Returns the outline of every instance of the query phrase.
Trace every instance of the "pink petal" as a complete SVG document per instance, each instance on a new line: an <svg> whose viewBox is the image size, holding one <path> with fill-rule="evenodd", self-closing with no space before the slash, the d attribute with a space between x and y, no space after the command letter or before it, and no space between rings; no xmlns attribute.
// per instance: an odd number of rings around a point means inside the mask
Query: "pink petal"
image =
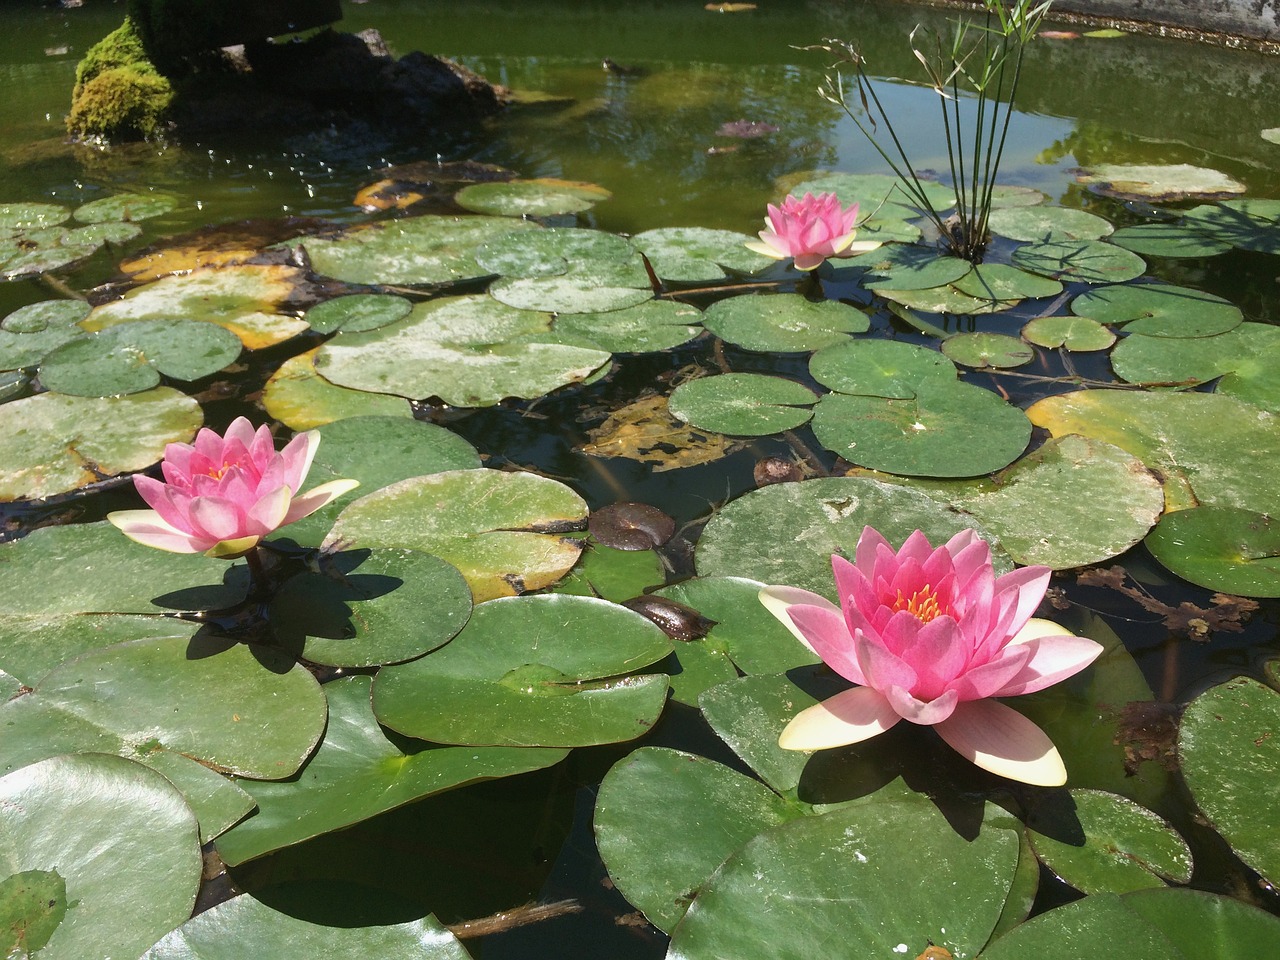
<svg viewBox="0 0 1280 960"><path fill-rule="evenodd" d="M744 246L753 251L777 260L785 259L789 255L777 249L775 244L767 242L773 235L761 232L760 236L765 239L766 242L754 241L745 241Z"/></svg>
<svg viewBox="0 0 1280 960"><path fill-rule="evenodd" d="M796 627L787 612L790 607L799 604L819 607L839 612L839 608L824 597L803 589L785 586L766 586L759 591L758 598L763 606L807 648L813 649L808 640Z"/></svg>
<svg viewBox="0 0 1280 960"><path fill-rule="evenodd" d="M960 701L956 691L951 689L931 700L922 700L915 697L908 691L899 687L890 687L884 691L884 695L898 716L911 722L923 725L933 725L944 721L951 716Z"/></svg>
<svg viewBox="0 0 1280 960"><path fill-rule="evenodd" d="M341 479L328 482L312 489L305 494L293 498L287 513L279 526L283 526L308 516L344 494L359 486L359 481L350 479Z"/></svg>
<svg viewBox="0 0 1280 960"><path fill-rule="evenodd" d="M858 686L835 695L802 711L789 722L779 738L779 745L785 749L800 750L826 749L860 742L885 732L898 722L899 717L881 694L871 688Z"/></svg>
<svg viewBox="0 0 1280 960"><path fill-rule="evenodd" d="M826 257L820 253L803 252L794 256L794 265L796 269L803 271L807 271L815 269L825 261Z"/></svg>
<svg viewBox="0 0 1280 960"><path fill-rule="evenodd" d="M209 540L216 541L243 536L250 532L245 529L245 515L235 502L220 497L198 497L192 500L190 508L190 516L197 534L202 535L207 534Z"/></svg>
<svg viewBox="0 0 1280 960"><path fill-rule="evenodd" d="M869 686L885 692L891 687L899 687L906 690L912 690L918 680L914 670L900 658L880 644L872 641L864 633L857 633L854 638L854 648L858 664Z"/></svg>
<svg viewBox="0 0 1280 960"><path fill-rule="evenodd" d="M128 510L109 513L106 518L132 540L147 546L175 553L201 553L210 546L211 542L178 529L168 524L153 510Z"/></svg>
<svg viewBox="0 0 1280 960"><path fill-rule="evenodd" d="M1011 695L1003 692L1010 681L1021 674L1032 652L1027 646L1006 647L996 659L971 668L955 680L954 687L963 701L981 700L989 697Z"/></svg>
<svg viewBox="0 0 1280 960"><path fill-rule="evenodd" d="M242 416L232 421L223 435L222 439L226 442L236 441L247 450L251 448L261 431L266 430L265 425L257 431L248 419ZM271 437L269 431L267 431L267 438Z"/></svg>
<svg viewBox="0 0 1280 960"><path fill-rule="evenodd" d="M1022 647L1031 650L1028 659L1020 671L1007 681L993 696L1012 696L1035 692L1076 674L1091 664L1105 650L1103 646L1090 639L1071 635L1058 625L1049 620L1033 619L1011 640L1007 649Z"/></svg>
<svg viewBox="0 0 1280 960"><path fill-rule="evenodd" d="M1029 566L1015 570L996 579L994 586L995 594L999 595L1011 589L1017 589L1017 607L1010 631L1017 632L1035 612L1046 592L1052 571L1048 566Z"/></svg>
<svg viewBox="0 0 1280 960"><path fill-rule="evenodd" d="M266 536L282 525L290 509L292 497L290 489L286 486L280 486L258 500L247 512L248 523L242 533L246 534L251 533L261 536Z"/></svg>
<svg viewBox="0 0 1280 960"><path fill-rule="evenodd" d="M796 605L788 608L787 613L799 634L805 638L806 645L811 649L830 667L842 676L854 683L867 684L867 679L856 657L853 640L848 631L842 613L827 606Z"/></svg>
<svg viewBox="0 0 1280 960"><path fill-rule="evenodd" d="M320 437L317 431L312 430L299 434L292 438L280 453L278 458L285 465L285 481L294 493L299 491L310 469L318 448Z"/></svg>
<svg viewBox="0 0 1280 960"><path fill-rule="evenodd" d="M952 680L965 671L971 650L970 646L960 633L954 620L948 616L940 616L921 626L909 648L901 651L900 656L916 672L917 682L913 690L915 695L927 699L939 696Z"/></svg>
<svg viewBox="0 0 1280 960"><path fill-rule="evenodd" d="M869 578L875 568L878 551L882 548L892 553L892 549L887 540L876 530L869 526L865 526L859 538L855 552L855 565Z"/></svg>
<svg viewBox="0 0 1280 960"><path fill-rule="evenodd" d="M227 559L233 559L241 556L255 546L261 538L254 535L234 539L220 541L204 552L212 558Z"/></svg>
<svg viewBox="0 0 1280 960"><path fill-rule="evenodd" d="M945 741L960 754L981 768L1013 780L1040 786L1061 786L1067 778L1065 767L1057 750L1047 736L1039 727L1015 710L995 700L979 700L959 704L951 716L933 727Z"/></svg>

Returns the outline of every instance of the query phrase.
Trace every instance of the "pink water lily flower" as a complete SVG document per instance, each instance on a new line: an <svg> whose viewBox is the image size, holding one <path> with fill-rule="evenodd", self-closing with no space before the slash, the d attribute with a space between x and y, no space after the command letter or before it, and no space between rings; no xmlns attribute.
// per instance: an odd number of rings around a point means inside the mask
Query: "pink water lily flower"
<svg viewBox="0 0 1280 960"><path fill-rule="evenodd" d="M770 586L761 591L760 600L794 635L855 686L801 712L785 727L778 742L786 749L815 750L856 743L886 731L902 719L932 727L957 752L985 770L1029 784L1055 786L1066 783L1066 770L1054 745L1038 726L995 698L1031 693L1071 676L1088 666L1104 649L1097 642L1072 635L1051 621L1031 618L1049 585L1050 568L1027 566L998 577L994 575L989 546L972 530L962 531L938 549L917 529L896 553L882 535L867 526L858 541L853 564L838 555L831 558L840 605L799 588Z"/></svg>
<svg viewBox="0 0 1280 960"><path fill-rule="evenodd" d="M775 259L794 258L794 266L801 271L813 270L829 257L847 257L878 248L882 243L874 241L855 241L858 203L844 209L835 193L824 193L817 196L807 192L802 198L788 196L780 206L768 205L766 221L767 229L759 233L760 241L748 241L746 247Z"/></svg>
<svg viewBox="0 0 1280 960"><path fill-rule="evenodd" d="M222 437L208 427L199 431L193 444L169 443L162 464L163 482L140 474L133 477L137 491L153 509L111 512L107 519L138 543L177 553L204 553L212 557L233 558L245 554L276 529L311 514L359 484L354 480L336 480L322 485L301 496L297 495L313 460L320 438L316 430L299 434L277 453L270 430L264 425L255 430L246 418L236 418Z"/></svg>

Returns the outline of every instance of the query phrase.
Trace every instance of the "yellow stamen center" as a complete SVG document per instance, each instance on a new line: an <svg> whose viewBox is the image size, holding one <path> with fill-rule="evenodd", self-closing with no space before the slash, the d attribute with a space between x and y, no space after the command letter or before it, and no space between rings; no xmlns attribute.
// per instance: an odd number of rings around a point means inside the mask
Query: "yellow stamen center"
<svg viewBox="0 0 1280 960"><path fill-rule="evenodd" d="M899 589L896 600L890 605L895 612L905 611L911 614L923 623L928 623L942 613L937 596L931 586L927 585L907 597Z"/></svg>

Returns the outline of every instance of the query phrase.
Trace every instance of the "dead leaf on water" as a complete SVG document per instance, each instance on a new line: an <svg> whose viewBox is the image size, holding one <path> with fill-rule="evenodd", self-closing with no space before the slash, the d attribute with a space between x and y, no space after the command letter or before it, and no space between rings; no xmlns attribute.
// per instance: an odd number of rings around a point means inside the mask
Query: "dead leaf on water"
<svg viewBox="0 0 1280 960"><path fill-rule="evenodd" d="M709 11L721 13L732 13L743 12L757 9L757 5L750 3L709 3L705 5L705 9Z"/></svg>
<svg viewBox="0 0 1280 960"><path fill-rule="evenodd" d="M172 274L185 273L198 268L244 263L262 255L266 248L317 230L324 222L310 218L293 217L280 220L247 220L235 223L211 226L167 239L140 252L120 265L121 271L135 281L146 282Z"/></svg>
<svg viewBox="0 0 1280 960"><path fill-rule="evenodd" d="M589 432L591 440L580 448L584 454L601 457L622 457L653 465L654 473L713 462L734 451L739 446L726 437L699 430L677 420L668 410L666 397L652 396L635 402L611 414L600 426Z"/></svg>

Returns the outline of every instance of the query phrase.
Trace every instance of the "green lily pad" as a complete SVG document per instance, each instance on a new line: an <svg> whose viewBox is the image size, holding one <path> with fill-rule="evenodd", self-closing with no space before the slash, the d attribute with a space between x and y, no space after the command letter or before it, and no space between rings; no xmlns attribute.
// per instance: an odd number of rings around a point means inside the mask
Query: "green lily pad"
<svg viewBox="0 0 1280 960"><path fill-rule="evenodd" d="M956 379L956 366L939 351L898 341L869 339L844 342L815 353L809 363L810 374L820 383L837 392L872 397L910 399L915 397L922 383L935 381L948 384Z"/></svg>
<svg viewBox="0 0 1280 960"><path fill-rule="evenodd" d="M116 221L104 221L69 231L63 245L74 244L96 245L101 244L118 244L125 243L140 235L142 231L136 223Z"/></svg>
<svg viewBox="0 0 1280 960"><path fill-rule="evenodd" d="M1191 223L1175 222L1158 222L1132 225L1118 229L1109 237L1112 243L1141 255L1168 258L1199 258L1215 256L1231 249L1232 244L1226 240L1208 235Z"/></svg>
<svg viewBox="0 0 1280 960"><path fill-rule="evenodd" d="M299 268L282 265L245 265L214 268L199 268L179 276L167 276L129 291L124 297L97 306L81 324L85 330L98 331L120 324L148 320L196 320L216 324L234 333L249 350L261 349L284 341L307 329L307 324L287 311L287 303L305 277Z"/></svg>
<svg viewBox="0 0 1280 960"><path fill-rule="evenodd" d="M580 337L611 353L642 353L668 350L686 343L701 332L702 312L696 307L676 301L651 299L631 307L596 313L560 314L554 321L553 332L574 337Z"/></svg>
<svg viewBox="0 0 1280 960"><path fill-rule="evenodd" d="M21 230L29 230L35 228L45 228L64 222L70 215L70 211L64 207L56 204L35 202L0 203L0 229Z"/></svg>
<svg viewBox="0 0 1280 960"><path fill-rule="evenodd" d="M1241 677L1213 687L1198 696L1187 706L1179 728L1178 749L1183 775L1198 807L1241 860L1270 881L1280 875L1280 840L1274 828L1279 811L1273 786L1280 771L1280 739L1274 735L1280 720L1280 694L1255 680Z"/></svg>
<svg viewBox="0 0 1280 960"><path fill-rule="evenodd" d="M834 192L845 206L858 202L862 216L868 216L882 203L916 205L916 201L906 191L898 177L882 174L858 174L819 172L815 171L790 175L779 180L780 188L792 195L801 196L808 191L816 195L826 192ZM955 195L951 188L931 180L920 180L920 189L939 213L955 205Z"/></svg>
<svg viewBox="0 0 1280 960"><path fill-rule="evenodd" d="M731 231L694 227L669 227L644 231L631 238L632 244L647 256L657 274L663 279L685 282L706 282L724 279L726 270L741 274L756 273L775 263L773 259L750 250L745 246L753 237Z"/></svg>
<svg viewBox="0 0 1280 960"><path fill-rule="evenodd" d="M814 411L813 430L820 443L848 461L872 469L909 476L972 477L1002 469L1021 455L1030 439L1031 425L1021 410L981 387L953 380L929 379L918 382L914 398L900 399L830 393L821 398Z"/></svg>
<svg viewBox="0 0 1280 960"><path fill-rule="evenodd" d="M309 482L318 484L340 479L356 479L361 485L313 514L288 526L284 534L303 546L319 546L344 508L358 499L398 481L444 471L476 469L481 466L480 454L465 440L442 426L408 418L385 416L357 416L319 426L321 441L308 475Z"/></svg>
<svg viewBox="0 0 1280 960"><path fill-rule="evenodd" d="M953 286L960 292L979 299L1003 301L1031 299L1054 296L1062 292L1062 283L1029 273L1005 264L976 264L970 272L954 282Z"/></svg>
<svg viewBox="0 0 1280 960"><path fill-rule="evenodd" d="M18 309L0 321L0 369L9 370L35 366L47 355L59 346L84 336L84 331L76 325L90 310L88 304L77 300L54 300L35 303Z"/></svg>
<svg viewBox="0 0 1280 960"><path fill-rule="evenodd" d="M86 301L70 299L40 301L19 308L0 320L0 330L15 334L34 334L48 329L71 327L86 317L91 308Z"/></svg>
<svg viewBox="0 0 1280 960"><path fill-rule="evenodd" d="M922 530L934 544L944 543L953 535L976 524L923 493L864 478L821 478L797 483L777 484L754 490L728 503L709 521L698 544L695 560L699 576L743 576L763 583L795 586L834 598L831 557L835 553L850 556L864 526L873 526L892 542L901 543L916 529ZM764 531L787 530L787 549L780 549L777 538Z"/></svg>
<svg viewBox="0 0 1280 960"><path fill-rule="evenodd" d="M1098 240L1082 240L1027 244L1018 248L1011 255L1012 264L1028 271L1061 280L1089 283L1122 283L1140 276L1146 271L1146 264L1139 255L1107 242Z"/></svg>
<svg viewBox="0 0 1280 960"><path fill-rule="evenodd" d="M865 286L880 293L907 290L914 291L941 287L966 275L972 268L972 264L960 258L941 255L934 250L921 246L893 244L857 256L844 261L847 266L865 267L872 276L880 278L866 282Z"/></svg>
<svg viewBox="0 0 1280 960"><path fill-rule="evenodd" d="M318 350L314 363L318 373L338 386L417 399L436 397L454 406L491 406L506 397L536 398L565 385L580 382L611 361L611 354L597 349L539 341L539 337L550 339L551 315L508 307L484 295L438 299L417 305L407 318L371 332L339 335Z"/></svg>
<svg viewBox="0 0 1280 960"><path fill-rule="evenodd" d="M304 318L313 331L325 334L341 329L346 332L353 333L376 329L403 318L411 312L413 303L405 298L389 294L352 294L325 301L309 309Z"/></svg>
<svg viewBox="0 0 1280 960"><path fill-rule="evenodd" d="M987 226L995 233L1014 240L1030 242L1057 242L1079 240L1098 240L1111 234L1114 228L1111 223L1103 218L1082 210L1060 207L1038 206L1020 206L992 209Z"/></svg>
<svg viewBox="0 0 1280 960"><path fill-rule="evenodd" d="M252 797L229 779L203 763L179 753L162 748L132 758L161 774L181 792L198 819L201 843L210 842L254 810L255 802Z"/></svg>
<svg viewBox="0 0 1280 960"><path fill-rule="evenodd" d="M226 561L198 555L178 555L151 549L126 538L111 524L103 522L39 528L23 538L0 547L0 591L7 599L0 613L0 630L6 638L0 653L0 668L30 686L58 664L93 649L144 636L192 637L200 624L164 616L175 609L227 609L243 600L247 590L244 564L229 566Z"/></svg>
<svg viewBox="0 0 1280 960"><path fill-rule="evenodd" d="M268 415L296 431L306 431L338 420L367 416L413 418L412 405L403 398L337 386L322 377L314 368L317 348L286 360L267 381L262 394L262 404Z"/></svg>
<svg viewBox="0 0 1280 960"><path fill-rule="evenodd" d="M200 882L202 865L195 818L179 792L160 775L136 763L110 755L59 756L8 774L0 780L0 803L7 812L0 828L0 874L56 873L65 884L64 912L40 953L52 958L135 957L190 914Z"/></svg>
<svg viewBox="0 0 1280 960"><path fill-rule="evenodd" d="M514 217L539 217L582 212L613 196L608 190L591 183L544 178L529 180L512 180L472 184L459 191L454 198L459 206L478 213Z"/></svg>
<svg viewBox="0 0 1280 960"><path fill-rule="evenodd" d="M1039 859L1064 881L1085 894L1108 892L1120 894L1147 888L1163 888L1167 882L1182 884L1190 882L1192 870L1191 851L1177 831L1155 813L1120 796L1102 791L1077 789L1048 798L1036 807L1028 823L1030 840Z"/></svg>
<svg viewBox="0 0 1280 960"><path fill-rule="evenodd" d="M667 748L642 747L614 765L601 784L594 813L594 830L602 859L619 890L658 928L670 933L685 913L694 896L721 863L759 833L803 815L797 805L788 803L757 781L704 758Z"/></svg>
<svg viewBox="0 0 1280 960"><path fill-rule="evenodd" d="M567 486L537 475L486 470L453 470L398 481L363 497L345 508L325 542L332 544L346 541L357 547L400 547L434 554L456 566L468 581L476 602L535 590L555 582L576 563L582 543L556 534L586 525L587 504Z"/></svg>
<svg viewBox="0 0 1280 960"><path fill-rule="evenodd" d="M353 927L337 927L311 923L270 908L246 893L214 906L165 936L143 955L143 960L234 960L242 956L246 944L252 944L255 956L267 960L304 956L317 960L337 960L354 957L394 957L398 960L468 960L469 955L455 937L431 916L399 924Z"/></svg>
<svg viewBox="0 0 1280 960"><path fill-rule="evenodd" d="M1127 450L1164 478L1166 510L1173 511L1199 505L1234 506L1270 515L1280 514L1280 493L1270 479L1280 471L1280 435L1273 415L1228 396L1194 393L1083 390L1047 398L1031 406L1026 412L1034 424L1047 428L1056 436L1074 433L1105 441Z"/></svg>
<svg viewBox="0 0 1280 960"><path fill-rule="evenodd" d="M1116 334L1097 321L1086 317L1065 316L1037 317L1023 327L1022 338L1034 344L1048 349L1063 348L1075 352L1089 352L1107 349L1115 343Z"/></svg>
<svg viewBox="0 0 1280 960"><path fill-rule="evenodd" d="M669 399L669 410L679 419L701 429L730 435L763 436L794 429L807 422L812 415L812 406L819 399L814 392L801 384L783 378L749 373L730 373L686 381L674 390Z"/></svg>
<svg viewBox="0 0 1280 960"><path fill-rule="evenodd" d="M0 501L44 498L64 493L115 475L144 468L160 460L167 443L189 441L203 422L198 403L171 388L162 386L141 393L109 398L80 398L47 393L13 401L0 406L0 445L5 451L5 462L0 474Z"/></svg>
<svg viewBox="0 0 1280 960"><path fill-rule="evenodd" d="M25 957L33 955L45 946L65 916L68 907L65 879L54 870L25 870L0 881L0 947L8 957Z"/></svg>
<svg viewBox="0 0 1280 960"><path fill-rule="evenodd" d="M1070 569L1116 557L1141 541L1157 521L1165 503L1162 485L1136 457L1109 443L1069 434L1050 440L994 477L967 481L912 481L912 486L938 498L940 502L968 512L999 537L1003 547L1019 564L1042 564L1055 569Z"/></svg>
<svg viewBox="0 0 1280 960"><path fill-rule="evenodd" d="M639 596L648 589L665 581L666 573L661 560L653 549L623 549L599 543L593 538L587 538L580 558L570 573L553 588L556 593L598 597L617 603ZM574 533L574 538L586 535Z"/></svg>
<svg viewBox="0 0 1280 960"><path fill-rule="evenodd" d="M1230 381L1219 385L1220 392L1236 395L1266 409L1280 412L1280 407L1266 403L1268 395L1274 396L1273 377L1266 376L1266 370L1275 370L1265 362L1280 349L1280 329L1270 324L1243 323L1223 333L1201 337L1126 336L1112 353L1112 367L1118 377L1132 383L1193 386L1227 374L1236 374ZM1262 388L1246 396L1248 387Z"/></svg>
<svg viewBox="0 0 1280 960"><path fill-rule="evenodd" d="M1230 506L1201 506L1170 513L1163 517L1147 539L1147 546L1159 562L1184 579L1216 591L1247 597L1280 597L1280 528L1270 516Z"/></svg>
<svg viewBox="0 0 1280 960"><path fill-rule="evenodd" d="M567 751L518 747L445 747L390 739L373 715L370 703L371 677L353 675L324 685L331 710L323 741L296 777L279 781L238 781L257 803L258 811L218 838L217 850L224 861L234 866L284 847L346 827L416 800L473 783L542 769L563 759Z"/></svg>
<svg viewBox="0 0 1280 960"><path fill-rule="evenodd" d="M40 365L40 380L47 389L67 395L87 397L105 397L142 392L159 385L161 375L183 381L193 381L213 374L234 362L241 352L241 342L232 332L212 324L181 320L142 321L119 325L64 344L47 354Z"/></svg>
<svg viewBox="0 0 1280 960"><path fill-rule="evenodd" d="M636 257L636 248L625 238L601 231L575 227L557 227L539 231L518 231L494 238L478 249L476 255L477 262L489 272L512 278L559 276L599 262L625 262Z"/></svg>
<svg viewBox="0 0 1280 960"><path fill-rule="evenodd" d="M739 670L748 675L780 673L793 667L818 662L817 655L798 641L759 601L758 594L764 583L739 577L696 577L655 591L656 595L687 604L713 623L707 637L707 642L725 651Z"/></svg>
<svg viewBox="0 0 1280 960"><path fill-rule="evenodd" d="M1207 234L1212 238L1243 249L1267 253L1280 253L1280 209L1273 200L1244 198L1211 205L1202 205L1185 212L1184 223L1189 227Z"/></svg>
<svg viewBox="0 0 1280 960"><path fill-rule="evenodd" d="M1189 889L1164 888L1137 891L1120 896L1109 893L1096 894L1056 908L1025 923L1000 938L981 954L982 960L1021 960L1030 956L1042 960L1073 960L1097 950L1099 944L1122 944L1125 960L1193 960L1210 956L1218 960L1249 960L1270 950L1280 932L1280 921L1262 910L1231 898Z"/></svg>
<svg viewBox="0 0 1280 960"><path fill-rule="evenodd" d="M649 287L602 285L594 276L573 273L560 276L522 278L501 278L489 286L489 295L499 302L522 310L558 313L588 313L603 312L633 307L653 298L653 294Z"/></svg>
<svg viewBox="0 0 1280 960"><path fill-rule="evenodd" d="M1240 309L1222 298L1197 290L1173 285L1153 283L1102 287L1087 291L1074 299L1071 304L1072 313L1110 324L1127 324L1125 332L1150 336L1203 338L1226 332L1239 325L1244 318Z"/></svg>
<svg viewBox="0 0 1280 960"><path fill-rule="evenodd" d="M656 720L666 700L668 683L666 675L633 673L671 653L671 641L649 620L623 607L595 598L548 594L538 596L501 598L478 606L467 626L452 642L424 658L380 670L373 687L373 706L379 721L400 733L436 742L470 745L571 747L631 740L643 734Z"/></svg>
<svg viewBox="0 0 1280 960"><path fill-rule="evenodd" d="M933 943L959 956L973 956L987 942L1003 910L1018 862L1019 836L1014 819L990 804L973 835L961 836L927 798L918 798L866 803L784 823L755 837L733 855L703 886L672 937L671 954L690 959L757 956L760 944L770 944L772 956L789 959L820 956L831 948L833 931L843 943L856 943L867 956L909 956ZM928 864L929 882L925 883L904 864Z"/></svg>
<svg viewBox="0 0 1280 960"><path fill-rule="evenodd" d="M1242 194L1247 190L1244 185L1219 171L1186 164L1100 164L1076 173L1077 182L1086 184L1095 192L1111 197L1152 201L1164 201L1178 199L1220 199Z"/></svg>
<svg viewBox="0 0 1280 960"><path fill-rule="evenodd" d="M308 238L305 245L313 269L319 274L354 284L383 284L416 285L442 284L487 276L490 272L475 261L476 250L487 242L515 230L530 231L541 229L535 222L506 217L455 217L428 215L386 221L354 227L337 239Z"/></svg>
<svg viewBox="0 0 1280 960"><path fill-rule="evenodd" d="M888 289L875 291L885 299L914 311L965 316L997 313L1018 306L1019 300L994 300L984 297L977 297L961 291L951 284L923 290L908 290Z"/></svg>
<svg viewBox="0 0 1280 960"><path fill-rule="evenodd" d="M283 585L272 599L269 616L274 634L289 649L300 649L300 655L310 662L346 667L367 667L413 659L449 641L463 626L471 613L471 594L463 577L454 567L436 557L412 550L345 551L329 557L320 571L300 573Z"/></svg>
<svg viewBox="0 0 1280 960"><path fill-rule="evenodd" d="M77 207L73 213L73 218L82 223L93 224L111 221L136 221L150 218L170 212L178 206L178 199L171 195L153 193L149 194L123 193L100 198Z"/></svg>
<svg viewBox="0 0 1280 960"><path fill-rule="evenodd" d="M992 187L991 194L991 206L993 210L1014 207L1020 207L1033 206L1044 203L1048 198L1045 194L1038 190L1026 186L997 184Z"/></svg>
<svg viewBox="0 0 1280 960"><path fill-rule="evenodd" d="M956 363L980 369L1008 369L1024 365L1035 359L1036 352L1019 338L993 333L962 333L949 338L941 344L942 353Z"/></svg>
<svg viewBox="0 0 1280 960"><path fill-rule="evenodd" d="M288 656L270 649L255 651L202 636L195 639L162 637L131 641L91 651L52 670L35 685L35 692L0 705L0 721L8 730L0 749L0 769L11 769L64 752L85 751L146 754L163 746L228 772L266 779L286 778L296 771L319 740L325 726L325 697L313 676Z"/></svg>
<svg viewBox="0 0 1280 960"><path fill-rule="evenodd" d="M100 236L82 234L78 231L55 226L20 233L21 243L9 245L0 240L0 279L9 280L33 276L67 267L87 258L99 250L104 242Z"/></svg>
<svg viewBox="0 0 1280 960"><path fill-rule="evenodd" d="M746 349L765 352L808 352L846 341L850 334L867 332L870 325L869 318L860 310L834 300L812 302L797 294L755 295L730 296L713 304L704 312L703 325L722 339Z"/></svg>

